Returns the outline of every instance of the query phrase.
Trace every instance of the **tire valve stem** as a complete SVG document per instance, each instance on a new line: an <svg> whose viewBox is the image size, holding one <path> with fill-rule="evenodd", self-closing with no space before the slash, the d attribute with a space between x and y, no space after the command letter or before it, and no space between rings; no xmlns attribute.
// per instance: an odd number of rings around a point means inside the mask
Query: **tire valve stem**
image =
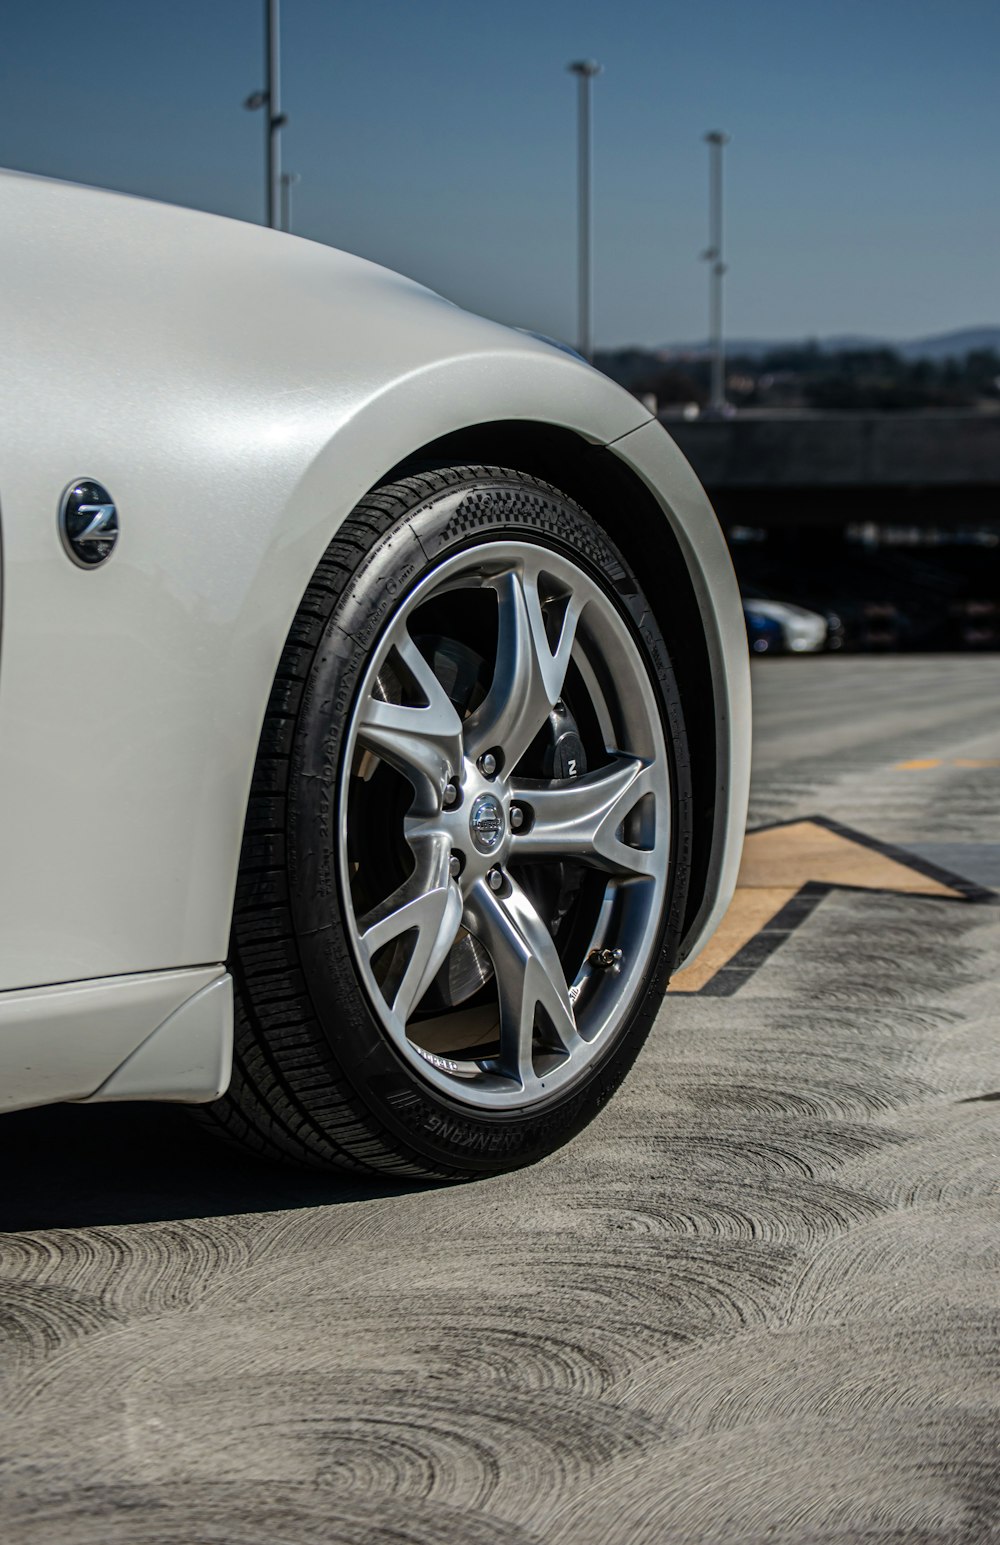
<svg viewBox="0 0 1000 1545"><path fill-rule="evenodd" d="M621 948L603 948L592 950L587 958L587 963L593 970L609 971L613 974L620 974L623 957L623 952Z"/></svg>

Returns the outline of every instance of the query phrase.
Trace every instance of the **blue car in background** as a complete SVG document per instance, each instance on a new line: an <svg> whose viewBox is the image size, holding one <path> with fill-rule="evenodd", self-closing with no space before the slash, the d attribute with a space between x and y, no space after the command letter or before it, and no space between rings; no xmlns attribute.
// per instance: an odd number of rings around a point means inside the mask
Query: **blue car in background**
<svg viewBox="0 0 1000 1545"><path fill-rule="evenodd" d="M784 630L780 622L755 610L751 604L745 602L743 607L747 631L750 654L778 653L783 652L785 647Z"/></svg>

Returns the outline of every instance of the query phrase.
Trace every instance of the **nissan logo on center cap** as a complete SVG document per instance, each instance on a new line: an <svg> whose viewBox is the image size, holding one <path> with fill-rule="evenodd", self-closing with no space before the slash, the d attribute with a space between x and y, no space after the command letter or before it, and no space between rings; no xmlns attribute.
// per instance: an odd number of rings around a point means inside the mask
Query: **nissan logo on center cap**
<svg viewBox="0 0 1000 1545"><path fill-rule="evenodd" d="M470 835L475 846L480 852L487 853L492 851L498 844L503 834L505 823L503 809L498 799L491 794L486 793L479 796L473 803L470 815Z"/></svg>
<svg viewBox="0 0 1000 1545"><path fill-rule="evenodd" d="M62 497L59 514L59 531L65 550L74 563L83 568L94 568L106 561L113 551L119 537L119 522L117 508L109 493L102 485L91 479L80 479L69 486Z"/></svg>

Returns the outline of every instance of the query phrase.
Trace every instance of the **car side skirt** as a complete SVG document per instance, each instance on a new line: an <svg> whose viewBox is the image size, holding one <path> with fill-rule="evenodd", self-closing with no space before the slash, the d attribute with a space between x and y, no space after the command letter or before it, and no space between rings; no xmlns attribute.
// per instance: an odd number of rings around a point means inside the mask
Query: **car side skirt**
<svg viewBox="0 0 1000 1545"><path fill-rule="evenodd" d="M228 1085L232 1067L233 1017L232 980L220 964L193 969L130 975L0 993L0 1110L10 1110L60 1101L163 1100L197 1103L215 1099Z"/></svg>

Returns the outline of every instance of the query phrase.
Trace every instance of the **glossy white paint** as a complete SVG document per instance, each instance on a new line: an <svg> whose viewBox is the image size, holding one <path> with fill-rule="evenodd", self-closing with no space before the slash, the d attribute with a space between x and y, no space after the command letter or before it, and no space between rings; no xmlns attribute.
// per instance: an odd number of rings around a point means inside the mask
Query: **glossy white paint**
<svg viewBox="0 0 1000 1545"><path fill-rule="evenodd" d="M745 711L732 713L732 700L744 692L745 644L730 619L731 573L714 517L686 464L641 406L604 377L559 350L466 313L392 273L324 247L239 222L17 174L0 174L0 221L5 232L0 317L5 354L0 421L0 516L4 563L0 687L0 990L166 970L225 957L246 798L267 694L292 615L322 551L360 496L410 453L442 434L477 423L516 418L565 426L590 443L611 444L648 482L681 535L705 609L720 691L728 846L715 865L722 887L734 871L738 816L745 800ZM89 574L67 561L56 528L57 503L66 484L86 474L106 485L119 507L123 535L109 563Z"/></svg>
<svg viewBox="0 0 1000 1545"><path fill-rule="evenodd" d="M598 374L552 348L477 318L371 264L263 228L44 180L10 175L0 178L5 253L0 305L6 349L0 494L6 574L0 706L0 989L224 958L247 788L267 693L292 614L327 543L362 493L414 447L469 421L516 415L572 424L593 440L616 438L645 418L644 409ZM86 474L102 481L119 505L120 546L104 568L88 574L67 561L55 529L58 500L68 482Z"/></svg>
<svg viewBox="0 0 1000 1545"><path fill-rule="evenodd" d="M225 1092L231 1078L233 1054L233 983L227 973L191 996L148 1036L84 1103L155 1099L185 1103L207 1103Z"/></svg>
<svg viewBox="0 0 1000 1545"><path fill-rule="evenodd" d="M0 993L0 1109L8 1110L60 1100L83 1099L94 1093L149 1036L182 1006L216 981L230 981L219 966L200 969L136 975Z"/></svg>
<svg viewBox="0 0 1000 1545"><path fill-rule="evenodd" d="M749 657L740 595L727 545L703 488L679 448L656 424L650 423L617 441L611 449L640 476L660 504L686 558L702 612L713 680L717 737L716 817L706 893L701 909L690 925L681 954L686 963L693 960L716 929L733 897L740 863L749 799L752 733Z"/></svg>

